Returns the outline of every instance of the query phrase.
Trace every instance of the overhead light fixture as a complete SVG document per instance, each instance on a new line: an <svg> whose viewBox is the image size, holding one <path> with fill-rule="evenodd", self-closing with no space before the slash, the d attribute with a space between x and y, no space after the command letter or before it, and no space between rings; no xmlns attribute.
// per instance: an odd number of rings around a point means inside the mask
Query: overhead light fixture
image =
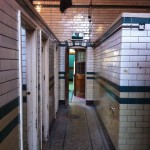
<svg viewBox="0 0 150 150"><path fill-rule="evenodd" d="M41 12L41 5L39 4L36 6L36 10L39 12Z"/></svg>
<svg viewBox="0 0 150 150"><path fill-rule="evenodd" d="M89 43L85 40L81 39L70 39L72 40L67 40L66 43L67 46L70 47L76 46L87 47L87 43Z"/></svg>

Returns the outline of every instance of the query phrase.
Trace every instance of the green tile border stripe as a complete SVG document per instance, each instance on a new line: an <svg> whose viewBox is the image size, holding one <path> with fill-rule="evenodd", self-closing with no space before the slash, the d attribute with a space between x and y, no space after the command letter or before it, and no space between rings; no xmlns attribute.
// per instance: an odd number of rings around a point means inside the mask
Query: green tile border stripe
<svg viewBox="0 0 150 150"><path fill-rule="evenodd" d="M25 84L22 85L22 90L25 91L27 90L27 85ZM38 90L40 90L40 84L38 84Z"/></svg>
<svg viewBox="0 0 150 150"><path fill-rule="evenodd" d="M66 72L59 72L59 74L66 74Z"/></svg>
<svg viewBox="0 0 150 150"><path fill-rule="evenodd" d="M65 77L59 77L59 79L65 79Z"/></svg>
<svg viewBox="0 0 150 150"><path fill-rule="evenodd" d="M4 117L17 107L18 107L19 103L19 97L18 97L14 99L10 102L0 108L0 119L2 119Z"/></svg>
<svg viewBox="0 0 150 150"><path fill-rule="evenodd" d="M26 103L27 101L27 96L23 96L23 103Z"/></svg>
<svg viewBox="0 0 150 150"><path fill-rule="evenodd" d="M105 90L106 90L109 95L110 95L121 104L150 104L150 99L148 98L121 98L116 95L110 90L108 88L101 84L101 87Z"/></svg>
<svg viewBox="0 0 150 150"><path fill-rule="evenodd" d="M121 98L119 97L109 89L105 86L99 82L98 82L105 91L117 101L121 104L150 104L150 98Z"/></svg>
<svg viewBox="0 0 150 150"><path fill-rule="evenodd" d="M98 79L98 78L102 80L113 87L114 88L120 92L150 92L150 86L120 86L116 84L101 76L96 76L98 77L94 77Z"/></svg>
<svg viewBox="0 0 150 150"><path fill-rule="evenodd" d="M86 72L86 74L90 75L94 75L96 73L94 72Z"/></svg>
<svg viewBox="0 0 150 150"><path fill-rule="evenodd" d="M137 24L141 23L150 24L150 18L146 18L132 17L123 17L123 23L126 23Z"/></svg>
<svg viewBox="0 0 150 150"><path fill-rule="evenodd" d="M20 115L19 114L5 127L0 133L0 144L11 132L11 130L12 132L14 128L18 125L20 121L20 116L19 118ZM18 129L18 131L19 131L19 130ZM12 140L13 140L13 139L12 138Z"/></svg>
<svg viewBox="0 0 150 150"><path fill-rule="evenodd" d="M23 91L27 90L27 85L25 84L22 85L22 90L25 90Z"/></svg>
<svg viewBox="0 0 150 150"><path fill-rule="evenodd" d="M94 80L96 78L94 77L87 77L87 79Z"/></svg>

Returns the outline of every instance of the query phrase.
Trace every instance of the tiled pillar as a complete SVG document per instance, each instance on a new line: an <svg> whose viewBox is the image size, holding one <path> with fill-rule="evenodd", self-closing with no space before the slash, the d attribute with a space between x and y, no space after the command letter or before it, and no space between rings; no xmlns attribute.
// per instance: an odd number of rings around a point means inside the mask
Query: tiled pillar
<svg viewBox="0 0 150 150"><path fill-rule="evenodd" d="M108 133L114 146L118 150L149 150L150 146L150 131L149 133L150 125L150 70L150 14L132 14L126 13L121 15L103 35L99 40L99 44L94 50L94 70L95 74L94 89L94 102L99 113L102 119ZM146 25L142 30L138 28L141 23Z"/></svg>
<svg viewBox="0 0 150 150"><path fill-rule="evenodd" d="M148 142L150 139L150 131L149 133L150 125L150 22L148 23L146 19L147 15L141 15L141 18L137 18L146 23L145 26L145 30L142 31L137 28L131 29L133 28L127 28L129 29L123 28L122 31L122 40L121 59L121 63L120 86L122 87L122 91L120 94L122 98L122 101L120 105L120 115L119 138L119 149L123 150L134 149L138 150L143 149L148 150L150 147L150 142ZM150 19L150 14L149 17Z"/></svg>
<svg viewBox="0 0 150 150"><path fill-rule="evenodd" d="M93 101L93 82L94 78L93 65L94 52L92 47L87 47L86 52L86 75L85 90L85 98L87 103L91 101Z"/></svg>
<svg viewBox="0 0 150 150"><path fill-rule="evenodd" d="M61 46L60 48L59 55L59 93L60 91L59 96L59 101L64 103L65 101L65 49L66 47L65 46Z"/></svg>

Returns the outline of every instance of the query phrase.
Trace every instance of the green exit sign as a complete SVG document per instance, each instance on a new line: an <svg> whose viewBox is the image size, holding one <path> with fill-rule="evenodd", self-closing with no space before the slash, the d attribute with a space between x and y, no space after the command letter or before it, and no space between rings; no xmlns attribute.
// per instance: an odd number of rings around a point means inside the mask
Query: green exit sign
<svg viewBox="0 0 150 150"><path fill-rule="evenodd" d="M72 39L83 39L83 33L73 33L72 35Z"/></svg>

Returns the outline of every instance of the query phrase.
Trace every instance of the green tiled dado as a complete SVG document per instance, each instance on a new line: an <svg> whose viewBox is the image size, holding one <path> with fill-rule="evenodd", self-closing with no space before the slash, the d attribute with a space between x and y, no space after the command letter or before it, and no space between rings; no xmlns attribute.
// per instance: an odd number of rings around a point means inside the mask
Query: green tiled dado
<svg viewBox="0 0 150 150"><path fill-rule="evenodd" d="M98 78L102 80L113 87L114 88L120 92L150 92L150 86L120 86L116 84L101 76L98 76L97 74L96 78Z"/></svg>
<svg viewBox="0 0 150 150"><path fill-rule="evenodd" d="M4 117L14 109L17 107L18 107L19 103L19 97L16 98L7 104L1 107L0 110L0 119L2 119Z"/></svg>
<svg viewBox="0 0 150 150"><path fill-rule="evenodd" d="M105 86L99 82L100 86L110 95L121 104L150 104L150 99L148 98L121 98L118 96ZM140 90L141 89L143 88L139 88L139 89L135 87L126 87L126 91L127 90L126 92L130 92L132 91L128 91L131 89L134 88ZM107 79L105 81L104 78L101 79L104 81L108 83L106 84L108 84L114 87L115 89L116 87L109 83L111 81L109 81L107 82ZM119 89L118 87L117 90ZM139 92L141 91L137 91Z"/></svg>
<svg viewBox="0 0 150 150"><path fill-rule="evenodd" d="M0 133L0 142L2 142L10 133L19 123L20 122L19 119L19 115L17 116L4 128ZM13 140L13 139L12 138L12 140Z"/></svg>

